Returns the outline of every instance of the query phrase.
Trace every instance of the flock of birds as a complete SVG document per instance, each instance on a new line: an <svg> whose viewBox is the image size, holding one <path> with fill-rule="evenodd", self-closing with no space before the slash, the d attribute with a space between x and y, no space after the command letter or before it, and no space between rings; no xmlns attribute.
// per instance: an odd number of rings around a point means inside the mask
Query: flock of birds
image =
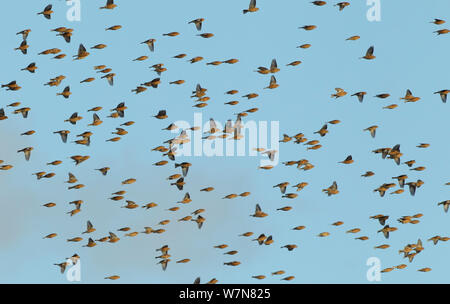
<svg viewBox="0 0 450 304"><path fill-rule="evenodd" d="M186 130L182 130L179 136L171 139L152 149L162 154L163 159L153 164L157 166L164 166L173 162L176 172L167 178L172 185L182 192L192 163L188 162L176 162L177 147L190 141ZM96 238L89 236L97 230L92 222L88 220L85 232L80 230L80 236L69 238L67 242L87 242L83 247L92 248L104 242L115 243L124 237L134 237L140 234L163 234L167 229L161 228L144 227L142 231L133 231L129 226L118 229L123 236L110 232ZM210 129L202 140L213 140L217 138L242 139L242 119L258 110L257 107L238 113L234 122L230 119L223 130L219 129L214 119L210 119ZM392 178L373 190L383 197L387 191L394 195L402 194L406 185L412 197L424 183L421 179L412 180L405 174ZM284 134L280 144L291 142L306 145L308 150L317 150L321 148L320 138L327 135L329 127L340 123L339 119L328 122L315 132L319 138L307 138L302 132L291 136ZM409 170L424 171L425 167L421 165L416 166L416 160L400 161L403 156L399 144L392 147L382 147L373 151L385 159L390 159L400 166L408 166ZM97 106L87 110L92 113L92 123L88 124L91 129L75 136L73 143L80 145L90 146L94 128L99 127L103 122L99 113L103 107ZM161 75L167 70L162 62L150 66L158 76L152 80L138 85L130 91L138 95L149 89L157 89L161 81ZM283 181L272 187L279 189L283 198L294 199L298 197L297 193L309 185L306 181L292 185L287 181ZM123 208L129 209L142 208L147 209L159 207L157 203L139 204L125 198L126 190L119 190L112 193L111 201L125 201ZM279 85L274 75L281 70L274 58L269 67L259 66L255 72L264 75L270 75L269 85L264 89L276 89ZM383 234L386 239L398 229L386 214L377 214L370 217L377 220L381 227L377 232ZM424 249L422 240L418 239L416 243L406 244L399 252L409 263ZM181 222L194 222L200 230L207 220L202 207L176 219ZM21 114L25 120L33 111L28 107L22 107L20 101L6 105L14 110L8 114L4 108L0 108L0 121L7 120L9 114ZM190 96L195 100L194 108L202 108L208 106L207 89L198 84ZM268 246L274 243L274 236L245 232L235 237L244 237L261 245ZM169 245L161 244L156 258L164 271L172 263ZM31 29L25 29L17 33L22 39L16 50L30 57L28 49L33 33ZM122 121L113 133L115 137L105 139L110 142L119 142L128 132L127 127L132 126L135 121ZM107 65L97 65L92 68L113 87L115 74ZM311 170L315 166L306 159L283 161L284 166L295 166L300 170ZM107 118L120 120L125 117L127 107L124 101L113 108ZM194 25L200 36L205 39L211 38L215 34L202 32L206 18L199 18L186 23ZM63 27L59 27L50 30L63 38L65 42L70 43L74 29ZM190 195L187 191L177 205L167 209L172 212L184 211L185 206L192 202ZM62 60L67 56L58 48L51 48L38 53L37 55L52 55L55 60ZM398 224L419 224L422 213L397 218ZM78 262L80 257L75 253L71 258L56 264L63 274L67 267ZM68 189L80 189L84 187L73 173L68 173ZM81 43L72 60L85 60L91 54ZM63 143L67 143L72 134L70 128L54 131ZM286 281L294 280L295 276L282 270L275 270L270 274ZM76 200L68 203L75 207L67 213L73 217L82 210L83 200ZM44 86L59 87L65 79L66 75L58 75L48 81ZM78 125L83 118L77 112L63 120L71 126ZM250 216L261 219L268 216L267 210L256 204L254 213ZM0 86L10 91L19 91L21 87L18 81L14 80ZM421 100L408 89L405 96L400 99L407 104ZM331 186L322 190L328 196L340 194L336 180ZM154 52L157 47L157 39L149 38L141 43L148 46L148 52ZM55 173L43 171L33 173L38 180L54 178ZM48 5L38 14L50 20L54 13L52 5ZM361 60L376 60L374 45L370 46ZM256 5L256 1L252 0L247 8L243 9L243 14L257 13L259 9ZM449 237L436 235L428 238L434 245L448 241ZM30 161L34 147L24 147L17 152L24 153L25 161ZM78 165L89 159L90 155L73 155L69 157ZM55 95L68 99L72 95L70 84ZM255 149L272 160L278 151L261 148ZM235 64L240 60L233 58L223 61L213 61L206 65ZM34 74L38 69L38 63L32 62L21 70ZM231 199L250 196L250 192L228 194L221 199ZM347 92L341 88L337 88L330 96L337 99L346 96ZM99 9L106 10L116 9L118 6L113 0L109 0ZM0 160L0 171L13 170L13 165ZM444 103L447 102L448 88L436 92ZM223 262L225 266L237 267L242 263L237 259ZM401 264L381 270L385 272L406 268L408 264ZM363 102L367 92L356 92L350 95ZM350 6L350 2L340 2L335 4L340 12ZM169 118L165 110L160 110L154 117L161 120ZM354 162L351 154L339 163L343 165L350 165ZM90 48L91 53L106 48L106 44L98 44ZM372 137L376 137L377 125L366 127ZM286 244L280 247L294 252L298 244ZM437 203L448 213L450 200ZM249 100L258 97L258 93L249 93L241 97ZM111 168L105 167L97 169L101 175L106 176ZM361 228L353 228L346 231L349 235L361 233ZM61 165L62 161L57 160L44 164L48 167ZM316 30L316 25L306 25L299 28L308 31ZM133 178L125 178L121 184L128 185L137 181ZM170 131L180 129L172 122L164 130ZM326 1L311 1L312 5L319 6L328 5ZM228 257L238 255L237 249L224 252ZM105 29L110 32L122 29L120 24ZM189 60L191 64L204 60L198 55ZM89 77L79 82L85 84L93 82L97 78ZM434 32L440 35L447 34L450 30L442 28ZM145 61L149 59L149 54L133 59L135 61ZM105 276L105 279L116 280L121 277L117 274ZM361 177L369 178L376 173L367 170ZM364 242L370 238L365 235L360 235L354 238ZM162 35L175 38L180 32L169 32ZM183 85L185 80L170 81L170 85ZM198 190L204 192L213 192L215 188L211 186ZM189 258L175 260L175 264L191 262ZM380 244L374 248L383 250L391 246L387 244ZM294 61L285 66L292 67L300 65L302 61ZM172 221L163 219L158 225L165 227ZM391 97L387 92L374 97L382 99ZM264 274L256 274L251 277L260 280L266 278ZM330 237L330 232L317 233L317 237ZM57 237L58 233L50 233L43 238L49 239ZM36 131L30 130L21 134L23 136L32 136ZM291 210L292 206L286 206L276 210L287 212ZM227 243L213 246L220 250L227 248ZM416 148L425 149L430 145L426 143L420 143ZM432 23L442 25L446 21L436 18ZM238 94L238 90L229 90L224 94L233 95ZM227 107L237 105L239 101L226 102ZM44 207L49 208L56 207L56 203L46 203ZM187 54L177 54L174 59L186 58ZM344 221L338 221L331 224L337 227L343 225ZM299 225L291 229L299 231L307 227ZM422 272L432 271L430 267L417 269ZM358 40L360 36L351 36L348 41ZM298 47L307 50L311 45L305 44ZM259 168L269 170L274 166L266 165ZM398 104L391 104L385 109L394 109ZM214 278L207 282L213 284L219 281ZM295 189L295 192L288 192L289 187ZM198 130L200 126L195 126L190 130ZM200 283L200 278L196 278L194 283Z"/></svg>

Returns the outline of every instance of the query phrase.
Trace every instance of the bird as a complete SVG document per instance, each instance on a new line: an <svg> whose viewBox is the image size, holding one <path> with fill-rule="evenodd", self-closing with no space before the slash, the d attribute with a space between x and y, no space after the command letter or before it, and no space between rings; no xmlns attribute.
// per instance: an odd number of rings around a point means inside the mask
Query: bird
<svg viewBox="0 0 450 304"><path fill-rule="evenodd" d="M36 63L34 62L32 63L30 63L26 68L20 69L23 71L29 71L31 73L35 73L35 72L37 69Z"/></svg>
<svg viewBox="0 0 450 304"><path fill-rule="evenodd" d="M31 147L27 147L17 151L18 153L23 152L26 160L29 161L31 156L31 151L35 148Z"/></svg>
<svg viewBox="0 0 450 304"><path fill-rule="evenodd" d="M376 131L378 127L377 125L374 125L367 128L363 130L365 131L369 131L373 139L374 138L375 138L376 135Z"/></svg>
<svg viewBox="0 0 450 304"><path fill-rule="evenodd" d="M338 6L340 11L341 11L346 7L350 5L350 3L348 2L340 2L334 5L337 6Z"/></svg>
<svg viewBox="0 0 450 304"><path fill-rule="evenodd" d="M63 91L63 92L55 94L58 96L62 96L66 99L68 99L72 93L71 94L70 87L71 86L66 86Z"/></svg>
<svg viewBox="0 0 450 304"><path fill-rule="evenodd" d="M50 4L46 6L41 12L37 13L39 15L43 15L45 18L50 20L51 18L52 12L53 14L52 8L52 4Z"/></svg>
<svg viewBox="0 0 450 304"><path fill-rule="evenodd" d="M447 201L443 201L439 203L438 202L438 206L442 205L444 209L445 212L447 213L449 209L450 204L450 200L445 200Z"/></svg>
<svg viewBox="0 0 450 304"><path fill-rule="evenodd" d="M340 161L339 163L346 164L351 164L355 161L353 160L351 155L349 155L344 161Z"/></svg>
<svg viewBox="0 0 450 304"><path fill-rule="evenodd" d="M205 18L198 18L193 20L187 23L189 24L193 24L195 25L197 30L200 31L202 30L202 25L205 20Z"/></svg>
<svg viewBox="0 0 450 304"><path fill-rule="evenodd" d="M371 46L367 51L365 56L361 57L361 59L372 60L376 58L377 57L373 55L374 51L374 46Z"/></svg>
<svg viewBox="0 0 450 304"><path fill-rule="evenodd" d="M322 190L324 192L329 196L338 194L339 193L338 189L338 185L337 184L335 180L331 186L327 188Z"/></svg>
<svg viewBox="0 0 450 304"><path fill-rule="evenodd" d="M450 90L446 89L445 90L441 90L433 93L435 94L439 94L443 103L446 103L447 99L447 96L450 91Z"/></svg>
<svg viewBox="0 0 450 304"><path fill-rule="evenodd" d="M111 10L117 7L117 6L118 5L114 4L114 0L107 0L107 2L105 6L99 8L102 9L111 9Z"/></svg>
<svg viewBox="0 0 450 304"><path fill-rule="evenodd" d="M90 54L86 49L83 44L80 44L79 46L77 55L72 56L76 59L73 60L80 60L85 58L89 56Z"/></svg>
<svg viewBox="0 0 450 304"><path fill-rule="evenodd" d="M150 39L149 39L143 42L140 43L143 44L147 44L147 45L152 53L153 51L154 53L154 46L156 41L157 40L152 38Z"/></svg>
<svg viewBox="0 0 450 304"><path fill-rule="evenodd" d="M269 86L265 87L265 89L274 89L278 87L279 85L278 86L277 81L275 77L275 76L272 75L271 77Z"/></svg>
<svg viewBox="0 0 450 304"><path fill-rule="evenodd" d="M256 7L256 0L250 0L249 6L248 9L245 9L243 10L243 14L248 14L246 13L252 12L252 13L257 11L260 9Z"/></svg>
<svg viewBox="0 0 450 304"><path fill-rule="evenodd" d="M22 35L22 40L26 40L29 34L32 30L30 29L26 29L21 31L15 34L18 35Z"/></svg>
<svg viewBox="0 0 450 304"><path fill-rule="evenodd" d="M256 212L252 215L250 216L254 217L261 218L268 216L268 214L263 212L259 204L256 204L255 211Z"/></svg>

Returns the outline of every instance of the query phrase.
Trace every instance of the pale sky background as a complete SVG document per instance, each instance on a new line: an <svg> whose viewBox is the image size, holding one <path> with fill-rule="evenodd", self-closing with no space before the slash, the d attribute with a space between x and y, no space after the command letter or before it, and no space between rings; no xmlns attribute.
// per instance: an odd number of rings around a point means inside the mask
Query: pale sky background
<svg viewBox="0 0 450 304"><path fill-rule="evenodd" d="M9 119L0 122L0 158L15 168L0 172L0 283L68 283L54 265L77 252L82 258L82 283L105 283L104 276L121 275L117 283L191 283L200 275L202 283L216 277L220 283L280 283L283 276L294 275L293 283L366 283L367 258L378 257L384 268L406 263L407 268L382 275L382 283L449 283L449 243L441 242L436 246L426 240L434 235L449 236L450 218L437 203L449 199L448 176L448 107L433 92L449 88L448 67L449 35L437 36L432 32L449 26L429 23L435 18L449 19L450 1L381 1L381 22L368 22L366 1L350 1L352 5L340 13L333 0L321 8L306 1L257 1L259 12L243 15L241 10L248 7L248 0L216 1L119 1L115 10L98 10L106 1L82 1L81 22L66 21L67 6L64 1L53 1L53 19L35 15L49 3L42 1L16 0L3 3L4 16L0 21L2 35L0 83L16 80L23 88L17 92L1 91L0 106L5 108ZM193 157L176 159L192 163L184 191L177 191L165 178L180 171L171 164L161 167L151 166L162 158L160 153L149 151L176 134L160 130L178 119L193 122L194 112L202 112L204 121L211 117L223 123L236 113L255 107L260 110L246 118L258 121L280 121L280 135L303 132L308 139L320 139L323 149L308 152L303 145L280 144L280 161L308 159L316 168L306 172L280 165L269 171L257 170L260 157ZM98 239L126 225L141 233L145 225L158 229L158 224L163 219L171 219L164 234L139 235L131 239L117 232L121 240L116 244L100 243L94 248L85 248L87 237L80 243L67 243L66 239L78 236L86 229L86 221L91 220L97 230L89 236ZM410 182L421 178L425 183L413 197L406 193L381 197L372 190L401 174L408 174ZM428 169L419 173L370 152L377 148L390 147L401 143L402 161L413 159ZM162 85L138 95L132 94L130 89L159 76L147 67L162 62L169 70L161 75ZM310 183L294 200L282 199L279 190L271 187L283 181ZM127 189L126 198L140 204L156 202L160 205L152 210L119 208L126 203L108 200L112 192ZM92 67L101 64L109 65L117 75L113 88L102 78L89 84L79 84L86 77L98 77ZM276 75L280 88L264 91L271 77L253 72L259 66L268 66L275 57L281 70ZM207 89L211 100L206 108L196 109L189 97L198 82ZM397 252L406 244L416 242L420 237L426 247L411 264ZM387 241L378 231L382 226L368 217L379 213L390 215L389 224L399 228ZM171 247L172 260L164 273L157 263L155 249L165 244ZM128 120L137 121L117 144L105 142L117 126ZM273 235L275 242L268 247L237 235L248 231ZM200 231L194 222L176 222L198 208L204 208L207 221ZM103 50L89 50L92 55L81 61L71 61L81 42L88 48L102 42L109 46ZM15 33L31 27L28 56L12 50L22 41ZM49 30L61 26L75 28L70 45ZM88 129L94 132L91 147L74 145L74 137ZM215 33L213 38L203 39L188 21L204 16L203 32ZM60 61L36 53L56 46L69 56ZM26 120L5 106L16 101L32 109ZM85 111L95 106L104 107L99 113L104 123L97 127L87 127L93 116ZM120 101L125 101L128 108L123 119L105 118ZM321 139L312 133L332 118L341 120L340 124L329 127L329 134ZM80 190L67 190L67 172L73 172L86 187ZM402 225L395 219L420 212L424 214L417 225ZM165 210L176 205L187 190L193 201L174 213ZM422 99L414 104L399 103L407 88ZM67 202L83 199L82 212L72 217L65 213L73 208ZM61 74L67 77L57 89L43 86L49 79ZM320 191L337 180L340 193L330 198ZM256 202L270 215L264 219L251 218ZM239 58L236 65L207 66L205 62ZM39 181L31 174L39 171L56 172L55 178ZM375 46L376 59L370 62L359 59L371 45ZM75 127L64 122L75 110L84 118ZM15 151L29 146L35 147L29 163ZM77 168L68 157L76 154L92 156ZM52 131L70 129L71 135L66 145ZM54 96L69 84L73 93L69 100ZM226 194L251 191L250 197L222 200ZM330 98L336 87L344 88L349 94L337 100ZM154 53L139 43L149 38L157 39ZM361 130L374 124L379 126L376 139ZM369 92L362 104L349 95L359 91ZM39 67L35 75L20 70L35 61ZM166 108L169 118L162 121L151 117ZM259 92L260 98L249 101L239 97L252 92ZM347 166L336 163L351 154L356 161ZM110 166L111 172L105 177L93 169ZM319 26L316 30L307 32L297 27L312 24ZM205 60L191 65L186 59L202 55ZM380 93L391 93L390 99L382 100L371 97ZM297 243L298 248L290 253L280 246ZM119 23L123 28L115 33L104 29ZM136 184L122 186L120 181L136 177ZM242 262L239 267L229 267L222 264L234 260ZM182 86L169 86L168 81L187 80ZM365 179L359 176L369 170L375 171L375 176ZM355 226L363 230L356 235L344 233ZM134 57L149 55L147 62L133 62ZM295 59L302 62L297 68L284 66ZM286 204L294 207L290 212L275 211ZM181 32L180 36L172 38L161 35L173 31ZM392 111L381 108L397 102L400 106ZM61 166L51 167L45 163L62 159ZM27 137L19 135L31 129L37 130L35 135ZM198 190L208 186L216 187L213 192L205 193ZM360 41L344 41L352 35L361 35ZM295 48L305 42L313 45L307 50ZM42 239L46 234L58 232L56 239ZM230 89L240 90L236 96L223 95ZM432 144L428 149L415 148L421 142ZM236 256L222 255L227 250L239 250ZM370 240L362 242L353 238L367 234ZM230 245L224 251L212 247L223 243ZM240 100L237 106L223 105L229 100ZM302 232L289 230L298 225L307 226ZM192 259L187 265L173 262L184 258ZM326 238L317 238L317 234L326 231L332 234ZM280 277L269 274L283 269L287 273ZM384 251L373 248L382 244L392 245ZM170 58L180 53L188 54L183 60ZM252 275L267 275L264 281L252 279ZM57 207L45 208L40 205L54 201ZM340 228L330 225L339 219L345 223ZM417 272L422 267L432 267L429 273Z"/></svg>

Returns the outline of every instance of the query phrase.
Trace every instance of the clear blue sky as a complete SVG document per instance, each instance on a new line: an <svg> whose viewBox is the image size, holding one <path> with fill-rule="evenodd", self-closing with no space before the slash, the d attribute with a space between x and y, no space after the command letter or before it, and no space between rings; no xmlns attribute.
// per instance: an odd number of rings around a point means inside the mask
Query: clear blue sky
<svg viewBox="0 0 450 304"><path fill-rule="evenodd" d="M4 16L0 21L3 39L0 54L2 70L1 84L16 80L23 88L17 92L1 91L0 104L3 108L16 100L32 109L27 120L7 112L8 120L0 122L1 159L15 168L0 172L1 197L0 202L0 283L68 283L54 264L77 252L82 258L82 283L105 283L104 276L121 275L120 283L191 283L199 275L204 283L215 277L222 283L279 283L281 277L269 275L272 271L283 270L296 277L293 283L366 283L366 259L379 257L384 268L406 263L408 268L381 275L383 283L449 283L448 243L441 242L436 246L425 240L435 235L448 236L450 229L449 217L437 203L449 198L447 157L449 148L446 132L449 109L434 92L449 87L447 54L450 46L449 35L436 36L433 31L447 27L428 23L435 18L449 19L450 3L445 0L423 1L381 1L381 22L367 22L365 1L350 1L352 5L340 13L332 0L325 7L316 7L308 1L257 1L258 13L242 15L249 1L116 1L118 7L111 11L97 9L106 1L82 1L81 22L66 21L67 6L64 1L54 1L52 20L36 15L48 2L17 0L3 3ZM192 122L195 112L202 112L205 121L211 117L223 123L236 113L254 107L260 108L248 119L280 122L280 134L304 133L308 139L319 139L324 148L307 152L304 145L280 144L280 161L307 159L316 167L306 172L280 165L269 171L257 170L259 157L194 157L176 159L193 163L184 187L194 201L174 213L166 210L182 199L185 191L178 191L164 179L177 172L171 164L161 167L151 166L162 157L150 150L176 134L160 130L178 119ZM163 219L171 220L163 234L139 235L131 239L119 232L120 241L114 244L100 243L94 248L80 248L87 242L67 243L66 239L82 235L87 220L91 220L97 231L90 236L97 239L126 225L139 232L146 226L156 228ZM425 183L412 198L407 192L382 198L371 190L401 174L408 174L410 182L421 178ZM401 143L402 161L413 159L428 169L419 173L370 152L377 148L390 147ZM163 62L169 71L163 73L161 86L138 95L131 94L131 89L158 76L148 66ZM141 203L156 202L160 205L152 210L119 208L125 203L109 201L110 193L127 189L126 199ZM285 180L293 184L304 181L310 183L295 200L282 199L279 190L271 187ZM264 91L270 77L253 72L259 66L268 66L274 57L282 71L276 74L280 88ZM201 110L195 109L189 97L197 83L208 89L209 105ZM406 244L416 242L420 237L425 248L411 264L397 253ZM383 227L368 217L380 213L390 215L389 225L400 228L387 240L377 231ZM260 246L238 235L248 231L273 235L275 242L269 246ZM172 259L165 273L157 263L155 248L170 244ZM117 126L128 120L137 121L117 144L105 142ZM193 222L176 222L198 208L204 208L207 221L200 231ZM112 88L94 72L93 66L102 64L110 66L117 75ZM91 56L75 62L69 58L76 54L80 42L88 48L102 42L109 47L102 50L90 50ZM30 27L28 56L12 50L22 41L15 33ZM74 28L73 41L69 44L49 30L61 26ZM88 130L94 132L90 148L73 144L74 136ZM69 56L59 62L37 53L56 46ZM106 118L110 110L123 101L129 106L124 119ZM104 123L97 127L87 127L93 116L85 111L95 106L103 106L99 114ZM203 40L189 20L204 17L203 32L215 33L213 38ZM85 188L69 191L64 183L68 172L74 173ZM329 134L322 138L312 134L333 118L341 120L341 124L329 126ZM424 213L418 225L396 223L398 217ZM406 105L399 101L408 88L422 100ZM329 198L321 191L334 181L338 182L340 194ZM67 202L83 199L82 212L72 217L66 214L73 207ZM43 87L49 79L61 74L67 77L58 88ZM236 65L207 66L205 62L238 58ZM32 174L39 171L56 172L55 178L37 181ZM376 59L370 62L359 59L371 45L375 46ZM75 127L64 122L75 110L84 118ZM15 151L29 146L35 147L29 163ZM77 168L68 157L76 154L92 156ZM257 202L269 216L264 219L250 218ZM68 144L63 144L53 130L71 130ZM251 191L249 197L223 201L223 195ZM157 39L154 54L139 43L149 38ZM69 100L54 95L69 84L73 93ZM338 86L350 94L337 100L330 98ZM374 124L379 126L375 140L362 130ZM359 91L369 92L362 104L349 95ZM35 75L20 70L35 61L39 67ZM169 118L161 121L151 117L166 108ZM336 163L351 154L356 161L347 166ZM259 92L260 98L247 101L239 96ZM93 169L110 166L111 172L105 177ZM286 244L297 244L298 248L291 252L279 248ZM390 99L382 100L371 97L380 93L391 93ZM235 260L242 262L239 267L227 267L222 263ZM120 181L136 177L136 184L122 186ZM196 56L205 57L203 61L193 64L185 61ZM317 29L307 32L297 27L315 24ZM169 86L168 81L187 80L182 86ZM359 176L369 170L375 171L375 176L365 179ZM124 27L115 33L104 29L119 24ZM149 55L147 62L133 62L134 57ZM355 235L344 233L355 226L363 230ZM391 244L388 250L374 250L374 245ZM181 32L180 36L172 38L161 35L173 31ZM45 163L62 159L61 166L49 167ZM302 62L297 68L284 66L296 59ZM400 106L392 111L381 108L396 102ZM97 77L91 84L79 84L86 77ZM36 130L36 135L26 137L19 135L31 129ZM233 98L223 93L232 89L240 90ZM205 193L198 190L208 186L216 187L213 192ZM361 35L360 41L344 41L352 35ZM295 48L305 42L313 45L307 50ZM42 239L46 234L58 232L56 239ZM225 251L212 247L223 243L230 245ZM239 250L236 256L222 255L227 250ZM241 103L229 107L223 103L235 99ZM284 213L276 209L288 205L294 209ZM40 205L55 201L56 207L48 209ZM307 226L302 232L289 230L298 225ZM173 262L184 258L192 259L187 265ZM326 231L332 234L326 238L317 238L317 234ZM252 275L267 275L266 280L256 281ZM188 54L183 60L170 58L180 53ZM428 149L415 148L420 143L431 143ZM364 242L353 239L366 234L370 239ZM429 273L417 272L422 267L432 267ZM345 223L340 227L330 226L339 219Z"/></svg>

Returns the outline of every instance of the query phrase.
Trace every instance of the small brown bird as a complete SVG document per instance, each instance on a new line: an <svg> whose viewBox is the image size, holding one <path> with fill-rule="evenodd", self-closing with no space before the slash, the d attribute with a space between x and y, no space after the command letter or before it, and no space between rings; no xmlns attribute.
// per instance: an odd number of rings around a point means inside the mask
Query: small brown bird
<svg viewBox="0 0 450 304"><path fill-rule="evenodd" d="M287 248L289 252L290 251L291 251L298 247L297 245L293 244L289 244L281 247L282 248Z"/></svg>
<svg viewBox="0 0 450 304"><path fill-rule="evenodd" d="M145 41L140 44L147 44L151 52L154 52L154 45L156 41L156 39L149 39Z"/></svg>
<svg viewBox="0 0 450 304"><path fill-rule="evenodd" d="M43 11L42 11L36 14L38 15L42 15L47 19L51 19L51 14L53 13L52 9L52 5L50 4L46 6Z"/></svg>
<svg viewBox="0 0 450 304"><path fill-rule="evenodd" d="M66 86L63 91L63 92L55 94L58 96L62 96L67 99L69 98L72 93L70 91L70 86Z"/></svg>
<svg viewBox="0 0 450 304"><path fill-rule="evenodd" d="M117 7L117 6L118 5L114 4L114 0L107 0L107 2L105 6L99 8L102 9L113 9Z"/></svg>
<svg viewBox="0 0 450 304"><path fill-rule="evenodd" d="M373 55L374 51L374 46L371 46L367 51L365 56L361 57L360 59L372 60L376 58L377 57Z"/></svg>
<svg viewBox="0 0 450 304"><path fill-rule="evenodd" d="M327 4L326 1L312 1L311 3L317 6L323 6Z"/></svg>
<svg viewBox="0 0 450 304"><path fill-rule="evenodd" d="M187 23L190 24L195 24L197 30L200 31L201 31L202 27L202 23L206 20L203 18L200 18L193 20Z"/></svg>
<svg viewBox="0 0 450 304"><path fill-rule="evenodd" d="M203 38L210 38L214 36L214 34L212 33L204 33L196 35L199 36ZM223 62L219 61L217 61L221 63Z"/></svg>
<svg viewBox="0 0 450 304"><path fill-rule="evenodd" d="M26 68L20 69L23 71L27 70L28 71L31 73L35 73L35 72L37 68L36 63L34 62L32 63L30 63Z"/></svg>
<svg viewBox="0 0 450 304"><path fill-rule="evenodd" d="M446 103L447 99L447 96L449 92L450 94L450 90L446 89L447 90L443 90L435 92L434 94L439 94L443 103Z"/></svg>
<svg viewBox="0 0 450 304"><path fill-rule="evenodd" d="M437 33L438 36L441 35L450 33L450 30L448 29L440 29L442 30L438 30L432 33Z"/></svg>
<svg viewBox="0 0 450 304"><path fill-rule="evenodd" d="M262 218L268 216L268 214L263 212L259 204L256 204L255 211L256 212L252 215L249 215L253 217Z"/></svg>
<svg viewBox="0 0 450 304"><path fill-rule="evenodd" d="M311 47L311 44L304 44L297 47L298 48L307 49Z"/></svg>
<svg viewBox="0 0 450 304"><path fill-rule="evenodd" d="M80 44L77 55L72 56L76 59L73 60L80 60L85 58L91 54L88 52L87 51L83 44Z"/></svg>
<svg viewBox="0 0 450 304"><path fill-rule="evenodd" d="M314 134L318 134L322 137L323 137L329 132L328 129L327 124L323 125L321 129L315 132L314 133Z"/></svg>
<svg viewBox="0 0 450 304"><path fill-rule="evenodd" d="M109 30L111 31L115 31L120 29L123 27L120 25L115 25L113 26L112 26L108 28L104 29L107 31Z"/></svg>
<svg viewBox="0 0 450 304"><path fill-rule="evenodd" d="M32 149L33 151L33 147L28 147L17 151L17 153L23 152L26 160L29 161L31 154Z"/></svg>
<svg viewBox="0 0 450 304"><path fill-rule="evenodd" d="M327 193L328 196L334 195L339 193L338 188L338 186L335 180L332 185L329 188L321 190L326 193Z"/></svg>
<svg viewBox="0 0 450 304"><path fill-rule="evenodd" d="M435 17L434 21L429 22L431 23L435 23L433 24L439 25L443 24L447 21L440 19L436 19Z"/></svg>
<svg viewBox="0 0 450 304"><path fill-rule="evenodd" d="M160 110L157 115L153 116L154 117L158 119L164 119L168 118L167 113L166 115L166 110Z"/></svg>
<svg viewBox="0 0 450 304"><path fill-rule="evenodd" d="M352 36L346 39L348 41L352 41L359 40L361 37L357 35L353 36Z"/></svg>
<svg viewBox="0 0 450 304"><path fill-rule="evenodd" d="M24 136L29 136L34 134L37 133L33 130L29 130L31 131L28 131L20 134L23 136L26 135Z"/></svg>
<svg viewBox="0 0 450 304"><path fill-rule="evenodd" d="M80 116L79 117L77 112L73 113L69 119L65 120L65 122L69 122L73 125L76 125L77 122L83 118L83 117Z"/></svg>
<svg viewBox="0 0 450 304"><path fill-rule="evenodd" d="M422 98L413 96L412 92L408 89L406 92L405 97L401 98L400 99L400 100L404 100L404 102L415 102L421 99Z"/></svg>
<svg viewBox="0 0 450 304"><path fill-rule="evenodd" d="M243 10L243 14L245 14L249 12L255 12L259 10L260 9L256 7L256 0L251 0L249 4L249 5L248 9L245 9Z"/></svg>
<svg viewBox="0 0 450 304"><path fill-rule="evenodd" d="M166 36L173 37L177 36L181 33L177 32L169 32L171 33L166 33L162 35L164 36Z"/></svg>
<svg viewBox="0 0 450 304"><path fill-rule="evenodd" d="M339 163L346 164L351 164L355 161L353 160L351 155L349 155L344 161L340 161Z"/></svg>
<svg viewBox="0 0 450 304"><path fill-rule="evenodd" d="M339 7L339 11L341 11L346 7L350 5L350 3L348 2L340 2L334 5Z"/></svg>
<svg viewBox="0 0 450 304"><path fill-rule="evenodd" d="M376 133L376 129L379 127L375 125L369 127L363 130L365 131L369 131L373 139L374 137L375 139Z"/></svg>
<svg viewBox="0 0 450 304"><path fill-rule="evenodd" d="M439 203L438 202L438 206L442 205L444 209L444 213L445 212L447 213L449 209L450 205L450 200L445 200L447 201L443 201Z"/></svg>
<svg viewBox="0 0 450 304"><path fill-rule="evenodd" d="M299 29L303 29L307 31L310 31L315 29L318 27L315 25L306 25L302 27L299 27Z"/></svg>
<svg viewBox="0 0 450 304"><path fill-rule="evenodd" d="M31 31L31 29L26 29L21 31L15 34L18 35L22 35L22 39L25 40L26 40L28 36Z"/></svg>
<svg viewBox="0 0 450 304"><path fill-rule="evenodd" d="M336 99L344 96L347 95L347 92L341 88L335 88L336 93L332 94L331 93L331 97L337 98Z"/></svg>
<svg viewBox="0 0 450 304"><path fill-rule="evenodd" d="M277 80L276 80L275 76L272 75L271 77L269 86L268 86L263 89L274 89L280 86L277 84Z"/></svg>
<svg viewBox="0 0 450 304"><path fill-rule="evenodd" d="M88 244L82 246L85 247L89 247L89 248L93 247L97 245L93 239L91 238L89 238L88 243Z"/></svg>

